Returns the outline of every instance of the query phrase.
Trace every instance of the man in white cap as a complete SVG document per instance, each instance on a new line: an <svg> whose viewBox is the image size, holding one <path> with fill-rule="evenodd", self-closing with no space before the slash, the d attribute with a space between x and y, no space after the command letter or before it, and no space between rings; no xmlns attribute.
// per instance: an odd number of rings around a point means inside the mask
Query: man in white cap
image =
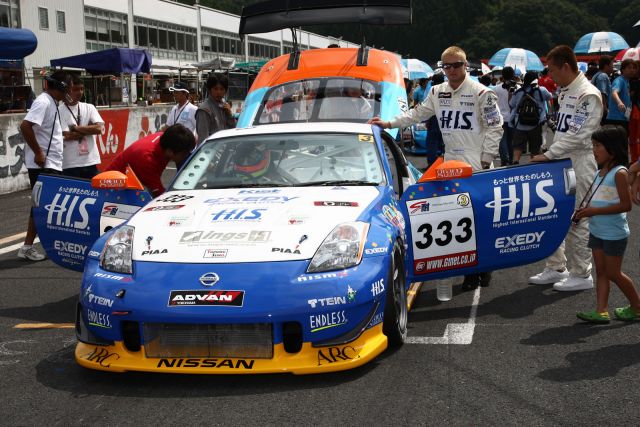
<svg viewBox="0 0 640 427"><path fill-rule="evenodd" d="M173 92L174 98L177 103L170 111L166 124L160 129L163 131L168 127L179 123L196 134L196 123L195 116L197 109L197 107L189 102L189 92L187 84L181 81L177 81L173 86L169 88L169 91Z"/></svg>

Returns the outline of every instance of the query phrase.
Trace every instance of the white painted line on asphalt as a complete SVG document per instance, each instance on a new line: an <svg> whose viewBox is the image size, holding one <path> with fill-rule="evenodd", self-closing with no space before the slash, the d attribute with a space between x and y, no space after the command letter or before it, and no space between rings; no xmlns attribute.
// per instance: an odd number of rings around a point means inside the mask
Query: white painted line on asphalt
<svg viewBox="0 0 640 427"><path fill-rule="evenodd" d="M447 325L443 336L439 337L429 337L423 336L411 337L407 337L405 343L410 344L429 344L452 345L468 345L472 343L476 320L477 312L480 296L480 286L475 290L469 320L465 323L451 323Z"/></svg>
<svg viewBox="0 0 640 427"><path fill-rule="evenodd" d="M16 244L2 248L0 248L0 255L19 249L23 244L23 242L21 242ZM39 238L36 237L35 241L34 239L34 244L39 242Z"/></svg>
<svg viewBox="0 0 640 427"><path fill-rule="evenodd" d="M2 245L6 243L22 239L26 236L26 232L22 232L17 234L0 239L0 245Z"/></svg>

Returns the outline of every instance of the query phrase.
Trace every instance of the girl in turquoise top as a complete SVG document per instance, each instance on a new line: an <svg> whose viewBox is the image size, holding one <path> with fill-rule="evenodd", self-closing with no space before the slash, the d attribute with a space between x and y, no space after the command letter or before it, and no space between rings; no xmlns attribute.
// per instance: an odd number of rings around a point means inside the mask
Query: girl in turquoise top
<svg viewBox="0 0 640 427"><path fill-rule="evenodd" d="M596 289L597 305L595 310L576 313L579 319L593 323L609 323L608 302L610 282L614 282L628 299L630 305L613 311L619 320L634 320L640 317L640 298L633 282L621 269L624 254L629 234L626 213L631 210L631 197L627 180L628 146L626 131L621 126L605 125L592 134L593 153L599 168L590 189L581 206L574 214L574 222L589 217L589 246L592 250L596 273Z"/></svg>

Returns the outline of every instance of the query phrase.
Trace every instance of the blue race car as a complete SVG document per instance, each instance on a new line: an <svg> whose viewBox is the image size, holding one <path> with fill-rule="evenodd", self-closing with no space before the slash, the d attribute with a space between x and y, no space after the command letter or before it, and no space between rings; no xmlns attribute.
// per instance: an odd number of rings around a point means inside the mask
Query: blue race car
<svg viewBox="0 0 640 427"><path fill-rule="evenodd" d="M54 263L84 272L77 309L75 359L84 367L114 372L137 371L228 374L289 372L303 374L350 369L370 361L390 345L400 346L406 338L408 312L422 281L510 267L540 260L555 251L567 232L574 206L574 173L568 160L484 171L472 174L469 166L460 162L440 162L421 177L412 176L406 159L389 134L369 125L349 123L272 124L218 132L197 148L178 173L167 192L152 201L147 192L135 187L133 176L98 175L93 181L42 175L33 193L35 219L42 244Z"/></svg>

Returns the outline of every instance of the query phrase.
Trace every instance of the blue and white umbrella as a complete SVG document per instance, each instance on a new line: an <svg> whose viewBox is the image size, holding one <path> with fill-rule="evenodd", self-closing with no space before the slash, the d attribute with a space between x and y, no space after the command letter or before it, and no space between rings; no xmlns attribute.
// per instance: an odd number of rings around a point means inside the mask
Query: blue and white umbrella
<svg viewBox="0 0 640 427"><path fill-rule="evenodd" d="M431 77L434 73L433 69L426 63L420 60L416 59L401 59L401 63L403 71L403 77L413 80Z"/></svg>
<svg viewBox="0 0 640 427"><path fill-rule="evenodd" d="M544 68L543 64L535 53L531 51L519 48L504 48L495 53L489 60L489 66L497 66L501 67L510 66L515 69L518 69L523 72L529 70L538 71L542 71Z"/></svg>
<svg viewBox="0 0 640 427"><path fill-rule="evenodd" d="M588 71L588 63L584 62L578 62L577 64L580 72L585 73Z"/></svg>
<svg viewBox="0 0 640 427"><path fill-rule="evenodd" d="M594 33L590 33L583 36L579 39L574 48L574 52L577 54L582 54L606 52L612 52L628 48L630 47L623 37L616 33L612 32L596 32Z"/></svg>

